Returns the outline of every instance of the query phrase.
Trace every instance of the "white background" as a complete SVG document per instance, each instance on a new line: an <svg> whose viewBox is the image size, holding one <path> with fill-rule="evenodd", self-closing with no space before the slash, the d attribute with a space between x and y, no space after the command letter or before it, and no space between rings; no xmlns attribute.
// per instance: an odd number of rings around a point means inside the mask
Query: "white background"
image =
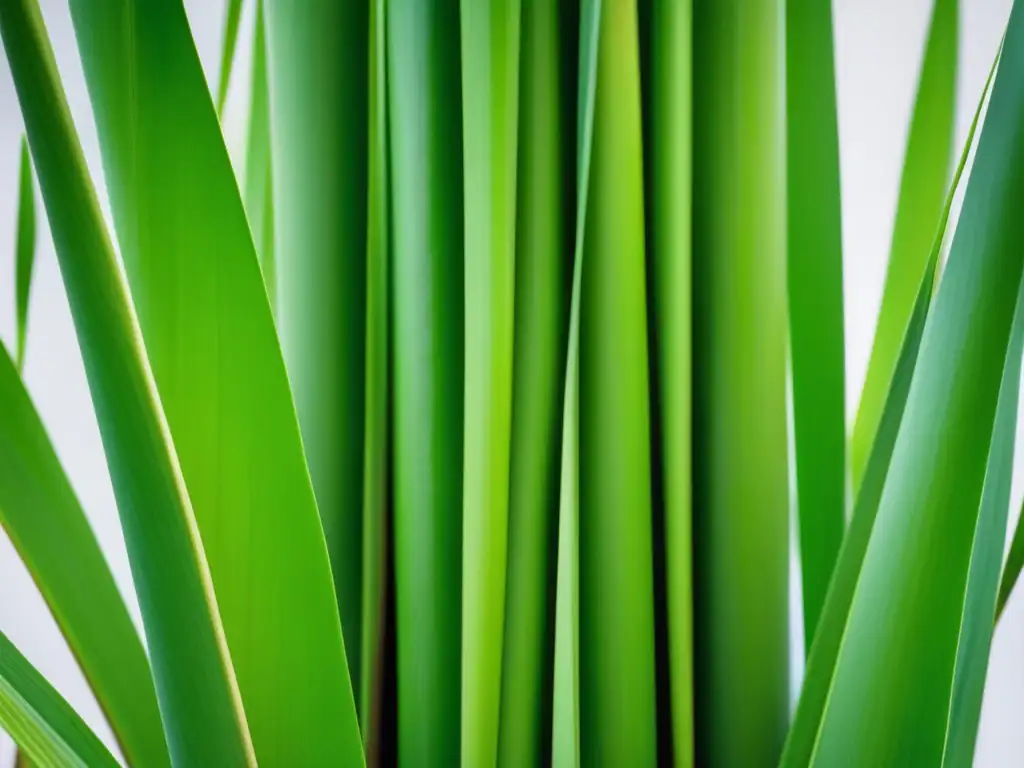
<svg viewBox="0 0 1024 768"><path fill-rule="evenodd" d="M932 0L833 0L842 185L848 423L852 423L865 372L881 297L906 138ZM41 204L37 201L39 214L37 260L30 307L29 340L25 379L58 453L88 514L136 621L138 611L103 454L69 311ZM112 748L111 733L34 585L6 538L0 533L0 627ZM1024 760L1024 600L1017 590L996 632L986 691L976 761L977 766L1019 765ZM14 350L13 254L18 147L22 124L5 57L0 57L0 338ZM1011 0L961 0L956 152L961 145L1010 10ZM95 130L66 1L42 0L41 4L66 92L92 175L103 199L102 171ZM244 117L252 31L251 2L246 3L225 125L230 152L237 157L244 146ZM195 41L210 83L217 83L224 0L185 0ZM1010 523L1014 524L1024 491L1024 450L1017 451ZM14 754L10 741L0 732L0 765L6 765ZM794 643L794 676L800 675L799 643ZM1024 422L1018 425L1018 445L1024 440Z"/></svg>

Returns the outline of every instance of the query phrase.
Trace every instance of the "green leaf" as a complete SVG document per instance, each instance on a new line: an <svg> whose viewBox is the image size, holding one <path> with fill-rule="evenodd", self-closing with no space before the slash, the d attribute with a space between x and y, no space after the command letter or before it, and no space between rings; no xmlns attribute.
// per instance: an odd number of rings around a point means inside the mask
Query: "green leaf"
<svg viewBox="0 0 1024 768"><path fill-rule="evenodd" d="M570 56L574 45L562 41L579 33L574 4L548 0L522 5L518 166L517 171L515 283L515 321L507 579L501 688L498 765L546 765L551 748L553 620L559 460L568 320L570 219L575 201L571 173L571 110L563 107L565 97L576 98L576 83L563 74L563 56Z"/></svg>
<svg viewBox="0 0 1024 768"><path fill-rule="evenodd" d="M1019 519L1016 526L1001 577L996 610L996 621L1001 617L1018 579L1024 562L1024 528Z"/></svg>
<svg viewBox="0 0 1024 768"><path fill-rule="evenodd" d="M782 768L806 766L811 756L845 630L850 607L874 523L907 399L933 292L939 257L954 197L970 154L975 133L996 67L994 62L979 101L948 191L944 208L935 233L929 259L922 277L873 445L857 497L849 529L846 534L827 594L818 631L811 647L800 698L781 761Z"/></svg>
<svg viewBox="0 0 1024 768"><path fill-rule="evenodd" d="M573 273L563 407L556 582L555 637L553 683L552 764L556 768L576 768L581 764L580 738L579 545L579 439L579 356L583 265L593 140L599 46L601 35L602 0L582 0L579 33L579 61L577 123L576 204Z"/></svg>
<svg viewBox="0 0 1024 768"><path fill-rule="evenodd" d="M845 522L845 442L843 273L839 165L831 3L827 0L790 0L786 6L786 55L788 226L788 285L793 411L805 647L810 648L842 541Z"/></svg>
<svg viewBox="0 0 1024 768"><path fill-rule="evenodd" d="M242 0L227 0L224 33L222 43L216 106L218 116L222 115L224 110L233 67L242 7Z"/></svg>
<svg viewBox="0 0 1024 768"><path fill-rule="evenodd" d="M272 309L276 304L276 274L274 252L274 216L269 105L264 1L257 0L255 33L254 40L245 181L243 200L252 236L260 261L267 293Z"/></svg>
<svg viewBox="0 0 1024 768"><path fill-rule="evenodd" d="M935 0L907 145L885 286L871 354L850 445L852 484L855 495L860 484L913 305L945 196L949 168L953 155L958 27L958 0Z"/></svg>
<svg viewBox="0 0 1024 768"><path fill-rule="evenodd" d="M463 406L463 221L459 6L458 0L388 0L387 37L392 244L391 303L394 416L394 532L398 701L398 754L426 765L453 766L459 764L461 627Z"/></svg>
<svg viewBox="0 0 1024 768"><path fill-rule="evenodd" d="M282 160L273 168L275 229L276 319L331 564L353 689L359 690L362 594L362 524L366 317L368 75L369 4L365 2L270 0L267 4L273 155Z"/></svg>
<svg viewBox="0 0 1024 768"><path fill-rule="evenodd" d="M0 725L20 747L19 755L26 754L36 768L97 768L101 766L117 768L118 764L106 748L61 696L25 658L6 637L0 632Z"/></svg>
<svg viewBox="0 0 1024 768"><path fill-rule="evenodd" d="M112 727L128 763L151 766L170 765L148 660L98 543L54 451L38 415L10 357L0 343L0 409L5 415L0 421L0 522L41 592Z"/></svg>
<svg viewBox="0 0 1024 768"><path fill-rule="evenodd" d="M713 766L774 765L782 748L789 712L788 636L789 514L786 399L786 364L788 340L786 257L785 6L781 0L701 0L694 5L693 370L694 585L697 763Z"/></svg>
<svg viewBox="0 0 1024 768"><path fill-rule="evenodd" d="M57 75L55 63L36 0L0 0L0 31L17 90L96 411L143 618L161 715L173 763L241 765L255 762L197 526L128 297Z"/></svg>
<svg viewBox="0 0 1024 768"><path fill-rule="evenodd" d="M581 759L584 764L655 765L657 757L655 710L653 546L651 525L650 442L642 142L638 23L636 3L610 2L601 6L591 166L579 324L579 534Z"/></svg>
<svg viewBox="0 0 1024 768"><path fill-rule="evenodd" d="M243 206L180 0L110 3L72 0L71 12L97 126L115 225L144 340L205 551L257 759L266 764L361 764L363 755L327 553L275 327Z"/></svg>
<svg viewBox="0 0 1024 768"><path fill-rule="evenodd" d="M369 765L380 765L384 715L383 702L385 679L385 631L389 572L390 462L390 415L391 393L389 377L389 290L388 145L386 56L386 0L374 0L370 6L369 37L369 124L366 322L366 355L363 499L362 656L359 708L364 747Z"/></svg>
<svg viewBox="0 0 1024 768"><path fill-rule="evenodd" d="M508 537L509 466L510 460L515 283L516 174L519 82L520 3L516 0L462 0L460 9L464 178L465 313L463 521L461 761L464 766L491 765L497 760Z"/></svg>
<svg viewBox="0 0 1024 768"><path fill-rule="evenodd" d="M654 430L656 449L655 504L662 504L663 532L655 527L655 541L663 535L666 606L668 633L668 668L673 753L676 767L694 765L692 486L692 181L693 1L663 2L648 0L643 8L646 91L645 173L647 178L648 214L649 283L652 287L651 338L655 341L652 392L657 424Z"/></svg>
<svg viewBox="0 0 1024 768"><path fill-rule="evenodd" d="M967 589L971 589L971 562L981 505L999 504L984 488L1012 321L1024 271L1024 223L1016 210L1024 183L1024 10L1018 4L1012 12L1005 46L947 265L922 337L919 360L851 608L812 764L938 765L945 747ZM927 642L920 641L927 626Z"/></svg>
<svg viewBox="0 0 1024 768"><path fill-rule="evenodd" d="M32 169L27 140L23 136L21 144L16 245L16 294L17 344L16 357L18 372L23 369L25 353L29 301L35 253L35 204Z"/></svg>

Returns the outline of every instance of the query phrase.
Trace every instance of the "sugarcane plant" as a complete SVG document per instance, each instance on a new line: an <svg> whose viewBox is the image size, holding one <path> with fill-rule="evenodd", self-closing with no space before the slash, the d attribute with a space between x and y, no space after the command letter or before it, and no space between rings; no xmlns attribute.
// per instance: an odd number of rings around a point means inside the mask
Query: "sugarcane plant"
<svg viewBox="0 0 1024 768"><path fill-rule="evenodd" d="M0 523L33 577L109 723L117 745L103 742L0 632L0 725L17 742L19 764L36 766L387 765L965 766L972 763L993 631L1024 562L1024 535L1019 525L1003 565L1024 331L1024 12L1016 1L960 155L954 148L958 0L934 0L906 151L884 297L853 430L846 426L841 194L830 0L309 0L228 0L218 82L207 85L181 0L68 1L97 131L114 232L109 232L65 96L37 0L0 0L0 34L23 118L15 250L16 354L0 344ZM138 631L23 381L36 236L37 183L69 301L125 541L144 631ZM222 132L238 39L253 18L246 151L233 166ZM789 637L790 557L800 562L803 633ZM792 645L808 659L795 711L790 712L789 661Z"/></svg>

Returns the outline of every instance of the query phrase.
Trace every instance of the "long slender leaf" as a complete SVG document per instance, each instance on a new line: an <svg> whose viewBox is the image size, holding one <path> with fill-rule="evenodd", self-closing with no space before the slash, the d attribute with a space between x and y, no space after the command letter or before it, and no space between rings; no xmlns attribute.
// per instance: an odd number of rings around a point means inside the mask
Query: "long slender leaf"
<svg viewBox="0 0 1024 768"><path fill-rule="evenodd" d="M1015 4L949 259L924 331L920 356L855 594L812 761L816 764L939 764L945 745L971 558L983 492L1011 323L1024 269L1024 223L1016 210L1024 183L1024 8ZM926 626L928 643L919 641Z"/></svg>
<svg viewBox="0 0 1024 768"><path fill-rule="evenodd" d="M1018 522L1013 535L1001 577L996 609L996 621L1001 617L1011 594L1018 580L1024 561L1024 525Z"/></svg>
<svg viewBox="0 0 1024 768"><path fill-rule="evenodd" d="M384 646L388 574L390 570L388 541L390 501L390 390L389 375L390 335L388 289L389 228L388 149L386 53L386 0L373 0L370 9L369 65L370 69L368 137L369 141L366 318L366 353L363 505L362 650L362 669L360 675L360 719L368 765L378 765L382 751L383 697L385 674Z"/></svg>
<svg viewBox="0 0 1024 768"><path fill-rule="evenodd" d="M786 277L784 4L778 0L700 0L694 4L694 335L693 340L695 636L697 762L709 766L768 765L779 759L789 710L788 587L789 551L786 398L787 311Z"/></svg>
<svg viewBox="0 0 1024 768"><path fill-rule="evenodd" d="M810 648L842 541L845 522L845 435L843 293L839 152L830 0L790 0L786 6L786 54L788 226L788 285L793 411L805 647Z"/></svg>
<svg viewBox="0 0 1024 768"><path fill-rule="evenodd" d="M265 764L358 764L362 759L359 731L327 553L273 319L237 185L180 0L112 3L72 0L70 9L97 125L114 220L145 343L204 546L257 758Z"/></svg>
<svg viewBox="0 0 1024 768"><path fill-rule="evenodd" d="M692 766L694 761L693 696L692 417L692 180L693 11L692 0L665 3L653 0L643 4L646 46L645 153L649 282L652 287L651 337L655 341L652 394L657 423L654 433L656 447L655 504L661 504L662 531L655 528L655 540L664 539L665 609L667 616L669 694L673 753L676 766ZM654 573L658 579L657 553ZM659 696L659 708L667 703Z"/></svg>
<svg viewBox="0 0 1024 768"><path fill-rule="evenodd" d="M575 234L573 273L563 407L556 584L555 636L553 686L552 764L556 768L577 768L581 762L580 724L579 559L579 488L580 478L579 455L579 401L580 333L583 265L591 169L599 45L601 35L602 0L582 0L580 17L578 90Z"/></svg>
<svg viewBox="0 0 1024 768"><path fill-rule="evenodd" d="M656 764L654 629L647 331L638 21L636 3L610 2L602 4L598 48L591 186L589 191L579 329L579 423L580 701L582 763L643 766Z"/></svg>
<svg viewBox="0 0 1024 768"><path fill-rule="evenodd" d="M463 257L459 15L458 0L389 0L387 30L389 137L391 150L393 379L394 385L394 527L398 698L398 759L418 764L454 766L459 763L460 735L461 544L463 403Z"/></svg>
<svg viewBox="0 0 1024 768"><path fill-rule="evenodd" d="M519 88L520 3L516 0L462 0L460 10L463 109L465 288L465 333L463 519L461 765L491 765L497 760L508 537L508 516L515 289L516 168Z"/></svg>
<svg viewBox="0 0 1024 768"><path fill-rule="evenodd" d="M58 78L53 56L35 0L1 0L0 33L15 82L96 410L143 618L163 724L173 763L240 765L253 762L252 750L199 534L136 323Z"/></svg>
<svg viewBox="0 0 1024 768"><path fill-rule="evenodd" d="M243 200L252 235L259 258L271 307L275 306L277 280L274 253L274 216L269 103L264 1L257 0L252 70L252 76L245 181Z"/></svg>
<svg viewBox="0 0 1024 768"><path fill-rule="evenodd" d="M113 729L128 763L157 766L170 765L148 659L104 557L7 350L0 346L0 408L5 416L0 421L0 522L38 586Z"/></svg>
<svg viewBox="0 0 1024 768"><path fill-rule="evenodd" d="M20 372L24 365L28 315L28 310L36 243L35 231L36 225L34 189L31 162L27 140L23 137L21 144L20 159L16 246L15 258L16 262L16 301L17 341L16 354L17 367Z"/></svg>
<svg viewBox="0 0 1024 768"><path fill-rule="evenodd" d="M570 116L563 114L562 54L573 47L561 41L571 29L564 9L574 4L548 0L523 4L516 227L514 380L510 478L507 593L504 624L498 764L503 765L543 765L549 760L552 705L553 591L557 522L559 456L568 318L568 218L573 214L572 182L561 174L571 153L565 138L572 135Z"/></svg>
<svg viewBox="0 0 1024 768"><path fill-rule="evenodd" d="M369 4L365 2L271 0L267 3L273 154L282 160L273 168L275 229L276 317L329 554L354 690L359 688L360 648L363 447L366 286L368 78Z"/></svg>
<svg viewBox="0 0 1024 768"><path fill-rule="evenodd" d="M102 766L117 767L117 762L102 743L67 703L4 635L0 632L0 725L10 734L24 754L39 768L98 768Z"/></svg>
<svg viewBox="0 0 1024 768"><path fill-rule="evenodd" d="M953 157L959 0L935 0L907 145L884 292L873 345L850 445L850 455L853 489L858 490L872 445L920 280L945 196L949 166Z"/></svg>
<svg viewBox="0 0 1024 768"><path fill-rule="evenodd" d="M228 0L225 12L225 23L221 49L221 56L216 105L218 115L222 115L225 107L231 76L233 69L239 28L241 18L242 0Z"/></svg>
<svg viewBox="0 0 1024 768"><path fill-rule="evenodd" d="M939 256L955 194L966 166L984 104L996 69L998 58L993 63L967 134L958 165L954 173L915 302L870 455L857 497L849 529L846 534L826 597L818 632L811 647L805 676L795 717L789 732L781 764L782 768L794 768L808 764L821 720L857 582L874 523L907 399L933 292Z"/></svg>

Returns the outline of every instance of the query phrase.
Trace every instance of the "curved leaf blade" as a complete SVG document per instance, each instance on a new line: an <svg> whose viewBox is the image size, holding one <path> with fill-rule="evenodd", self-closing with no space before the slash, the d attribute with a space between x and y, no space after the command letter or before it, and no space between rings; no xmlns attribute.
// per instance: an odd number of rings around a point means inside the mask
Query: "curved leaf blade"
<svg viewBox="0 0 1024 768"><path fill-rule="evenodd" d="M242 8L242 0L228 0L225 13L225 23L222 43L216 106L218 115L223 115L224 109L233 68Z"/></svg>
<svg viewBox="0 0 1024 768"><path fill-rule="evenodd" d="M36 242L35 230L36 226L34 188L31 162L27 140L23 136L21 144L16 245L16 304L17 338L16 357L17 367L20 372L24 366L29 303Z"/></svg>
<svg viewBox="0 0 1024 768"><path fill-rule="evenodd" d="M852 486L856 496L872 445L899 351L945 196L949 164L953 156L959 0L935 0L907 145L885 286L871 354L850 445Z"/></svg>
<svg viewBox="0 0 1024 768"><path fill-rule="evenodd" d="M96 539L54 451L38 415L12 361L0 343L0 408L5 416L0 421L0 522L41 592L112 727L128 763L157 766L170 765L148 659Z"/></svg>
<svg viewBox="0 0 1024 768"><path fill-rule="evenodd" d="M255 762L196 522L130 303L101 214L57 74L52 50L35 0L1 0L0 31L17 90L96 411L143 617L163 725L173 763L243 765Z"/></svg>
<svg viewBox="0 0 1024 768"><path fill-rule="evenodd" d="M71 0L72 19L95 116L115 226L145 345L202 540L257 759L268 764L361 763L363 757L328 558L283 360L248 223L181 1L109 3Z"/></svg>
<svg viewBox="0 0 1024 768"><path fill-rule="evenodd" d="M118 764L106 748L61 696L24 657L4 635L0 632L0 724L19 746L22 755L26 755L37 768L117 768Z"/></svg>

